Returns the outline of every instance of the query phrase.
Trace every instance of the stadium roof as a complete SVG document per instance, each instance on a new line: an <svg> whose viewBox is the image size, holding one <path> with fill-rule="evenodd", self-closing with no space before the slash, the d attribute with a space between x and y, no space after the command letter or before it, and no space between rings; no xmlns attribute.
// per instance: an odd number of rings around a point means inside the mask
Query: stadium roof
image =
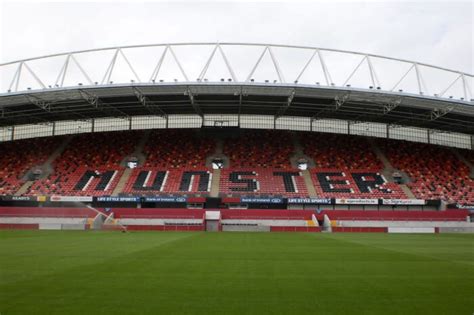
<svg viewBox="0 0 474 315"><path fill-rule="evenodd" d="M51 55L12 62L0 65L0 75L3 91L0 95L0 126L6 126L76 119L81 120L103 117L128 117L142 115L155 115L164 117L177 114L241 114L309 117L313 119L341 119L351 121L365 121L474 134L474 104L472 97L473 75L416 62L361 53L310 47L258 44L218 43L184 43L118 47ZM220 66L211 75L211 69L220 57ZM166 62L174 64L175 70L165 71ZM178 49L190 49L185 53L178 54ZM192 62L186 61L187 57L195 58ZM427 91L438 91L431 95ZM146 74L149 79L141 80ZM147 55L149 49L155 50ZM249 50L256 51L253 56Z"/></svg>

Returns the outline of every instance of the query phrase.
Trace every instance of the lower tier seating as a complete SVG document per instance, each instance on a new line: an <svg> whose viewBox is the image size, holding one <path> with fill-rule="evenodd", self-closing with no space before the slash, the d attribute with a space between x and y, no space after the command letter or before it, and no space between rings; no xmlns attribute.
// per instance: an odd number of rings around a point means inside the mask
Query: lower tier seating
<svg viewBox="0 0 474 315"><path fill-rule="evenodd" d="M0 195L15 194L24 182L23 178L29 170L36 166L40 166L45 163L48 158L65 138L59 137L49 138L45 138L31 139L2 143L0 145Z"/></svg>
<svg viewBox="0 0 474 315"><path fill-rule="evenodd" d="M103 195L110 195L118 182L123 172L124 168L120 165L124 158L132 153L139 138L140 133L135 131L127 132L112 132L88 134L77 135L71 140L64 151L53 163L54 171L45 179L37 181L32 185L27 193L29 195L47 194L78 195L90 195L94 196Z"/></svg>
<svg viewBox="0 0 474 315"><path fill-rule="evenodd" d="M231 138L224 142L223 152L229 159L231 168L246 168L251 167L260 168L291 169L290 158L294 151L294 147L290 133L285 131L249 130L244 132L236 138Z"/></svg>
<svg viewBox="0 0 474 315"><path fill-rule="evenodd" d="M355 170L349 170L316 168L311 171L312 178L315 189L318 195L328 198L359 198L376 199L380 198L391 199L403 199L407 197L398 184L387 182L383 175L376 170L365 169Z"/></svg>
<svg viewBox="0 0 474 315"><path fill-rule="evenodd" d="M82 166L80 166L75 169L67 172L56 173L36 184L31 187L28 193L30 195L60 195L83 196L94 196L111 195L124 171L124 168L114 167L100 167L92 169Z"/></svg>
<svg viewBox="0 0 474 315"><path fill-rule="evenodd" d="M314 160L316 167L323 168L346 169L371 169L380 170L384 167L381 162L374 153L370 144L367 138L359 136L351 136L339 134L319 133L309 133L300 137L305 153Z"/></svg>
<svg viewBox="0 0 474 315"><path fill-rule="evenodd" d="M247 168L243 169L224 169L221 171L220 186L220 193L227 194L251 195L256 194L286 196L300 196L305 197L309 195L301 173L297 170L272 169L258 168Z"/></svg>
<svg viewBox="0 0 474 315"><path fill-rule="evenodd" d="M415 196L420 199L440 199L450 202L457 202L470 204L474 203L474 180L470 179L470 169L448 148L425 144L391 140L378 141L379 146L383 149L387 157L394 167L406 172L410 176L411 181L408 185Z"/></svg>
<svg viewBox="0 0 474 315"><path fill-rule="evenodd" d="M134 169L123 191L124 194L134 194L147 195L151 194L190 193L195 193L206 194L210 191L210 187L212 178L212 172L204 168L176 169L169 169L171 170L144 167Z"/></svg>
<svg viewBox="0 0 474 315"><path fill-rule="evenodd" d="M47 178L36 180L28 190L25 195L111 195L125 171L124 159L132 156L142 164L132 170L123 190L123 194L173 194L178 193L209 194L213 171L206 166L206 159L222 150L229 159L230 166L221 170L219 193L223 195L258 195L300 197L308 197L308 188L299 170L292 167L289 159L302 148L304 153L315 163L315 167L309 169L317 196L340 198L404 198L408 197L398 184L390 183L381 175L385 166L374 152L371 141L380 148L392 166L411 179L407 186L417 199L441 199L451 203L474 204L474 180L470 178L470 169L451 149L433 145L382 139L370 141L364 137L315 133L295 133L280 131L261 131L249 130L223 139L223 147L216 151L219 137L214 137L196 130L152 130L147 141L140 142L147 133L140 131L109 132L75 135L62 153L52 164L53 170ZM0 143L0 195L15 194L24 182L23 177L32 167L43 164L65 138L40 138ZM466 159L473 162L474 158L472 151L461 151ZM301 144L301 148L295 148L296 139ZM135 152L139 143L141 152Z"/></svg>
<svg viewBox="0 0 474 315"><path fill-rule="evenodd" d="M467 159L468 163L469 161L474 167L474 150L462 150L461 153L462 156Z"/></svg>
<svg viewBox="0 0 474 315"><path fill-rule="evenodd" d="M206 158L215 151L215 142L211 139L200 136L196 130L170 129L168 130L155 130L150 133L148 140L143 148L143 152L146 157L144 167L150 167L170 169L196 169L205 167Z"/></svg>

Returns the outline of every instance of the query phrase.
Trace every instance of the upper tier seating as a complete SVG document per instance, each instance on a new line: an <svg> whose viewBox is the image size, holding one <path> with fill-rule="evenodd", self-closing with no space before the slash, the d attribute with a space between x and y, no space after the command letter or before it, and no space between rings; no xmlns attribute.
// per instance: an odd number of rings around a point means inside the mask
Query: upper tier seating
<svg viewBox="0 0 474 315"><path fill-rule="evenodd" d="M141 194L180 193L186 192L193 193L206 193L209 191L211 171L205 167L206 158L215 152L215 144L214 140L197 136L195 131L189 130L156 130L151 132L148 140L144 147L143 152L146 157L144 165L134 169L131 176L126 185L123 192L128 194L137 193Z"/></svg>
<svg viewBox="0 0 474 315"><path fill-rule="evenodd" d="M13 194L18 190L25 181L21 179L29 170L36 166L40 166L45 163L48 158L60 144L65 139L61 137L50 138L46 137L44 138L21 140L10 142L0 143L0 195Z"/></svg>
<svg viewBox="0 0 474 315"><path fill-rule="evenodd" d="M239 169L232 168L222 170L220 180L220 192L226 194L234 194L251 195L258 194L280 196L295 196L308 197L308 192L304 180L299 171L295 170L268 168L255 168Z"/></svg>
<svg viewBox="0 0 474 315"><path fill-rule="evenodd" d="M220 192L224 194L254 195L258 194L284 196L282 195L297 196L308 196L307 190L302 177L298 170L292 169L290 159L294 152L294 147L291 134L285 131L251 130L243 132L240 137L227 139L224 144L223 153L229 158L230 168L223 169L221 173L220 184Z"/></svg>
<svg viewBox="0 0 474 315"><path fill-rule="evenodd" d="M122 193L127 194L152 195L163 194L167 195L177 193L196 193L205 194L209 192L212 175L211 171L204 168L192 169L193 168L175 169L171 169L167 170L162 168L140 167L133 170L131 175Z"/></svg>
<svg viewBox="0 0 474 315"><path fill-rule="evenodd" d="M474 150L462 150L461 153L463 156L464 157L473 165L474 165Z"/></svg>
<svg viewBox="0 0 474 315"><path fill-rule="evenodd" d="M379 144L394 167L406 172L411 178L412 182L408 184L411 190L417 198L424 199L440 199L452 202L456 201L470 204L474 203L474 181L469 178L469 168L461 161L456 156L449 148L425 144L391 140L379 141Z"/></svg>
<svg viewBox="0 0 474 315"><path fill-rule="evenodd" d="M264 168L287 169L291 169L290 158L294 151L294 147L292 142L291 133L284 131L252 130L247 131L237 138L229 138L224 144L223 153L230 159L230 169L255 168Z"/></svg>
<svg viewBox="0 0 474 315"><path fill-rule="evenodd" d="M317 166L311 170L312 178L317 194L321 196L335 198L406 198L406 196L398 185L393 183L388 183L381 173L383 166L382 162L378 159L367 139L363 137L342 135L338 134L316 133L310 133L301 138L305 154L312 158Z"/></svg>
<svg viewBox="0 0 474 315"><path fill-rule="evenodd" d="M354 169L350 171L346 170L326 168L319 168L311 171L313 183L317 194L326 198L357 198L376 199L380 198L391 199L402 199L407 198L405 194L398 184L388 182L381 173L375 169Z"/></svg>
<svg viewBox="0 0 474 315"><path fill-rule="evenodd" d="M73 195L87 195L91 196L110 195L118 182L123 172L123 169L120 164L124 158L132 153L138 140L140 133L127 131L128 132L116 132L85 134L75 136L68 145L62 154L53 162L54 166L54 172L47 178L36 182L30 188L28 195L46 194Z"/></svg>
<svg viewBox="0 0 474 315"><path fill-rule="evenodd" d="M173 129L167 130L156 130L151 132L148 140L144 147L143 152L146 157L144 167L169 169L174 168L179 168L200 169L205 168L206 157L212 154L215 150L215 144L214 140L197 136L195 131L191 130Z"/></svg>
<svg viewBox="0 0 474 315"><path fill-rule="evenodd" d="M380 170L384 168L382 163L377 157L366 138L357 136L350 136L338 134L320 133L308 133L301 136L301 141L305 154L314 159L317 168L329 169L328 168L343 170Z"/></svg>
<svg viewBox="0 0 474 315"><path fill-rule="evenodd" d="M408 198L399 185L387 182L382 174L384 166L372 149L370 142L364 137L322 133L293 133L284 131L244 130L240 137L229 137L224 140L223 153L229 158L230 167L221 170L220 194L307 197L308 191L300 171L291 167L290 158L295 152L293 136L298 137L305 154L315 161L316 167L309 170L318 197L351 198ZM111 195L125 169L121 164L125 157L131 156L140 140L145 134L142 130L74 135L62 154L53 161L53 172L45 179L35 181L26 194L31 195ZM146 194L209 193L213 171L206 166L206 158L216 153L216 142L214 138L201 136L196 130L152 130L143 148L145 163L133 170L123 190L125 194ZM470 170L450 149L432 145L381 139L375 141L395 168L407 174L413 181L407 185L418 199L441 199L451 202L474 204L474 181L469 178ZM62 142L65 137L52 137L0 143L0 194L14 194L23 184L22 176L35 165L42 165ZM474 152L462 151L463 156L474 163Z"/></svg>

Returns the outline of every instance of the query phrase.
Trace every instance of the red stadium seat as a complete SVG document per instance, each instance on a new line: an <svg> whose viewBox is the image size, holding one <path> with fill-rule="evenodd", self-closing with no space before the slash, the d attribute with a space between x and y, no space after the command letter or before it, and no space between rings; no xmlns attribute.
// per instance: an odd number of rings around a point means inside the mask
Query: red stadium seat
<svg viewBox="0 0 474 315"><path fill-rule="evenodd" d="M123 169L120 164L126 156L132 154L140 133L127 131L129 132L117 132L84 134L75 136L61 155L54 162L54 172L46 179L38 181L29 188L28 195L48 194L51 195L55 194L64 195L86 195L91 196L110 195L118 182L123 172ZM81 189L77 189L78 183L84 175L86 171L97 171L97 174L103 174L106 172L112 172L109 184L103 189L96 189L100 181L100 176L90 178L90 182Z"/></svg>
<svg viewBox="0 0 474 315"><path fill-rule="evenodd" d="M417 198L424 199L439 199L451 202L470 203L474 203L474 181L469 178L470 171L468 167L453 153L451 149L432 145L390 140L378 141L380 147L382 147L393 166L408 173L412 181L408 185Z"/></svg>
<svg viewBox="0 0 474 315"><path fill-rule="evenodd" d="M240 134L224 138L222 151L229 159L230 166L221 170L219 193L226 195L254 195L308 197L308 191L304 178L298 169L292 167L290 159L295 153L294 138L299 138L304 153L314 161L316 167L309 169L317 196L328 198L408 198L398 184L388 182L383 175L384 167L366 137L324 133L293 133L285 131L247 130ZM154 194L209 194L213 171L206 166L206 159L216 153L216 139L193 130L171 129L151 131L142 151L145 162L132 171L122 191L123 194L143 195ZM30 195L85 195L92 196L111 195L125 170L125 166L121 165L125 158L133 154L139 141L146 134L142 131L122 131L75 135L60 156L53 163L53 171L47 178L35 181L25 194ZM474 203L474 181L469 178L470 170L451 149L432 145L383 139L374 140L395 168L406 173L412 180L407 185L418 199L441 199L449 202ZM43 164L65 138L40 138L1 143L2 154L0 158L0 194L14 194L24 182L23 177L32 167ZM474 154L470 151L462 151L467 160L474 162Z"/></svg>
<svg viewBox="0 0 474 315"><path fill-rule="evenodd" d="M290 133L283 131L261 131L253 130L247 132L236 138L227 139L224 144L223 153L230 159L230 167L234 169L239 168L258 168L291 169L290 158L294 152L294 148Z"/></svg>
<svg viewBox="0 0 474 315"><path fill-rule="evenodd" d="M150 133L148 140L144 147L143 152L146 157L144 165L134 169L130 178L127 183L123 193L132 194L158 194L162 193L166 194L175 193L208 193L208 186L204 192L204 187L199 187L199 176L193 176L190 185L186 187L191 189L181 190L180 187L184 172L209 173L212 171L206 168L206 158L215 152L215 143L212 139L195 136L196 131L188 130L157 130ZM140 189L134 188L140 173L145 171L149 172L149 178L146 184L149 188L155 180L158 172L164 172L168 171L165 176L161 189Z"/></svg>
<svg viewBox="0 0 474 315"><path fill-rule="evenodd" d="M383 168L383 164L377 157L367 139L362 137L336 134L316 133L305 134L302 143L304 148L304 152L315 161L316 167L311 170L312 178L317 194L321 196L333 198L368 198L372 199L383 198L406 198L405 194L397 184L387 182L381 174ZM360 185L357 185L358 179L355 175L361 174L360 178L364 179L363 174L369 180L374 180L374 176L381 180L377 187L373 186L366 189L361 189Z"/></svg>
<svg viewBox="0 0 474 315"><path fill-rule="evenodd" d="M29 139L3 143L1 144L0 165L0 195L15 194L20 187L25 182L22 178L29 170L36 166L39 166L45 163L48 158L65 138L59 137L44 137L46 138Z"/></svg>

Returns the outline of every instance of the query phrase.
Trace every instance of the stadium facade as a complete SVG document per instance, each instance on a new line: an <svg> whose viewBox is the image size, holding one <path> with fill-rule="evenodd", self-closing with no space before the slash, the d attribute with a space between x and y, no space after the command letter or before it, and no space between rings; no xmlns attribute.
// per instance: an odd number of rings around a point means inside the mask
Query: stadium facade
<svg viewBox="0 0 474 315"><path fill-rule="evenodd" d="M16 224L56 227L126 226L135 229L168 229L288 230L317 231L326 228L372 231L403 231L410 225L409 231L472 230L468 210L474 203L474 124L473 75L417 62L361 53L310 47L258 44L220 43L185 43L119 47L58 54L0 64L0 135L4 164L2 188L3 224L10 227ZM95 207L80 209L71 206L78 203Z"/></svg>

